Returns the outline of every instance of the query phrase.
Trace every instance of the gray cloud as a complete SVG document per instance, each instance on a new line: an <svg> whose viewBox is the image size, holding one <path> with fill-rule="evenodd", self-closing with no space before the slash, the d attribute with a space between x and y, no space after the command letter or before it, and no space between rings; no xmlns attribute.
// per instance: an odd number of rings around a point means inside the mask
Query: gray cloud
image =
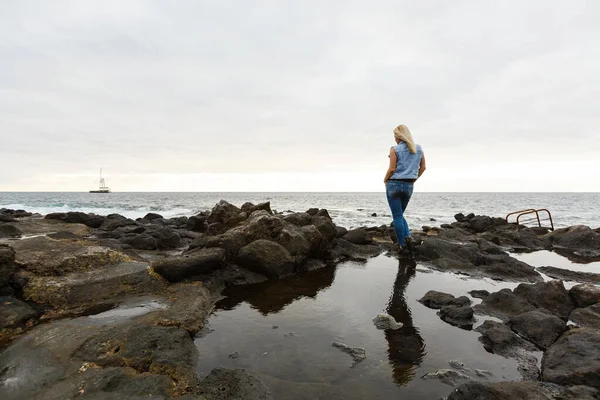
<svg viewBox="0 0 600 400"><path fill-rule="evenodd" d="M600 154L599 78L600 53L598 49L600 5L592 2L509 2L445 1L417 2L379 1L369 5L358 1L305 2L161 1L12 1L0 3L0 131L2 135L0 189L8 190L32 176L93 172L97 165L106 164L114 174L169 174L345 171L356 165L381 169L394 125L405 122L425 148L432 166L446 169L496 165L527 159L595 160Z"/></svg>

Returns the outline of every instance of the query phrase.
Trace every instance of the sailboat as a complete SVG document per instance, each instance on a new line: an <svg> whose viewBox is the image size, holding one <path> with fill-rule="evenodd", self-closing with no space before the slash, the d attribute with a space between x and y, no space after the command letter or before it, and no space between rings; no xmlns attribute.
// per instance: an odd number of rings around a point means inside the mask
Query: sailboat
<svg viewBox="0 0 600 400"><path fill-rule="evenodd" d="M111 192L110 188L106 186L104 178L102 178L102 168L100 168L100 172L99 189L97 190L90 190L89 193L109 193Z"/></svg>

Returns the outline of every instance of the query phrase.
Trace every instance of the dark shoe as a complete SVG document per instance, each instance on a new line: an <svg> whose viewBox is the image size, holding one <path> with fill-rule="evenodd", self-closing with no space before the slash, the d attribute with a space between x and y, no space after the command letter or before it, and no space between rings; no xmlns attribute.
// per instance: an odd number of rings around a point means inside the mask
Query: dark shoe
<svg viewBox="0 0 600 400"><path fill-rule="evenodd" d="M416 248L416 241L410 236L409 236L405 238L406 242L406 248L412 253L414 253Z"/></svg>

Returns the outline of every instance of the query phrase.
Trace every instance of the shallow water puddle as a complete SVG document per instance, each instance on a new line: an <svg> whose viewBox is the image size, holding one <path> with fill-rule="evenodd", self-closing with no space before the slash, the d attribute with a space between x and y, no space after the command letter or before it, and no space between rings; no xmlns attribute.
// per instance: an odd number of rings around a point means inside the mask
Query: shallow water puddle
<svg viewBox="0 0 600 400"><path fill-rule="evenodd" d="M582 272L591 272L600 273L600 262L578 263L570 260L570 259L555 252L546 250L529 253L511 253L511 256L532 266L537 267L548 266Z"/></svg>
<svg viewBox="0 0 600 400"><path fill-rule="evenodd" d="M450 360L460 359L467 368L492 371L493 376L486 378L477 377L473 372L466 372L472 379L493 381L519 379L515 361L486 352L478 339L479 333L460 329L441 321L434 311L417 302L428 290L437 290L460 296L473 289L485 289L491 292L505 288L513 288L518 284L474 279L435 271L421 272L427 267L419 264L416 268L400 264L397 259L380 256L363 264L347 263L334 268L328 268L283 280L234 289L224 294L229 297L219 303L209 321L210 333L195 340L200 353L198 373L206 376L214 367L243 368L263 381L273 392L274 398L309 399L329 397L349 399L402 397L406 399L437 398L447 395L453 388L436 380L421 379L424 374L448 368ZM381 312L389 313L405 326L396 331L381 331L374 326L372 319ZM333 341L365 348L367 358L355 365L349 355L332 346ZM480 316L477 325L487 318Z"/></svg>
<svg viewBox="0 0 600 400"><path fill-rule="evenodd" d="M131 318L146 314L155 311L168 308L168 304L161 300L154 299L137 298L137 299L128 301L121 304L116 308L97 314L88 316L87 318L106 321L107 320L115 320L125 318Z"/></svg>

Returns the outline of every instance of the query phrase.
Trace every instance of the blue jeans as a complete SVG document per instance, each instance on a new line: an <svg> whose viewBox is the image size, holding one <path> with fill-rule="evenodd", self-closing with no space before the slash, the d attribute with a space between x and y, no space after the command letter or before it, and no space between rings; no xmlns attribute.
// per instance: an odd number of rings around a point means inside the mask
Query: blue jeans
<svg viewBox="0 0 600 400"><path fill-rule="evenodd" d="M388 180L386 184L386 193L389 206L392 213L394 224L394 228L398 242L398 244L404 247L406 244L406 237L410 236L410 231L404 215L405 210L412 195L414 185L413 183Z"/></svg>

